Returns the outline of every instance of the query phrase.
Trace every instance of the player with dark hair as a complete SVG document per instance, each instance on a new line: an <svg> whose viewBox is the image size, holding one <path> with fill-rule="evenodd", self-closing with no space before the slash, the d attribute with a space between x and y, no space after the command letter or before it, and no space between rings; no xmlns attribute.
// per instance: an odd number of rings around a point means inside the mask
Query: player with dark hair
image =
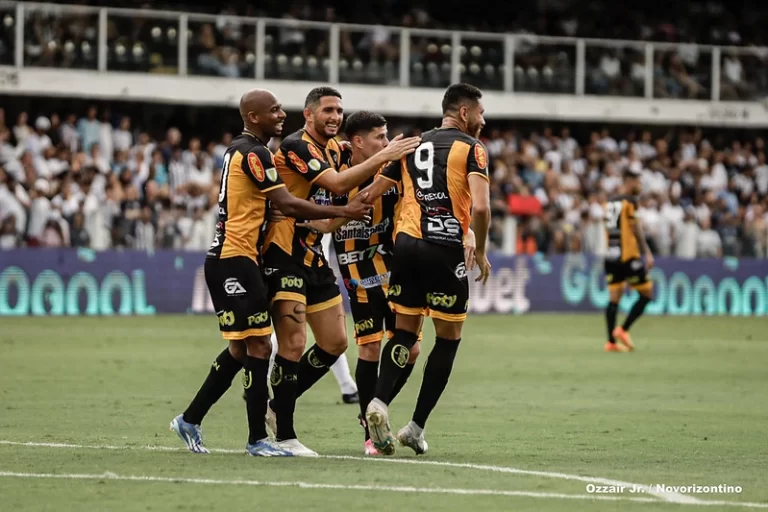
<svg viewBox="0 0 768 512"><path fill-rule="evenodd" d="M412 420L397 433L400 444L411 447L418 455L428 450L423 431L426 422L447 384L462 335L469 302L468 267L465 261L464 242L471 223L476 234L476 261L480 271L479 281L485 284L490 273L486 252L486 244L490 222L490 206L487 150L477 139L484 125L481 90L467 84L454 84L447 89L443 102L443 119L440 127L424 133L420 144L414 153L388 165L378 179L361 193L369 192L368 201L375 201L395 183L403 182L402 206L396 229L394 257L387 298L396 312L396 329L383 350L375 397L367 408L366 419L374 445L385 454L395 453L394 438L389 428L388 406L392 392L405 369L411 348L416 344L423 309L428 308L436 330L436 341L425 365L423 380Z"/></svg>
<svg viewBox="0 0 768 512"><path fill-rule="evenodd" d="M369 219L370 206L356 200L344 206L321 206L296 197L289 193L275 167L272 154L266 145L270 138L280 134L286 115L278 101L269 91L254 89L243 95L240 102L240 114L244 124L243 133L232 141L224 156L218 201L219 216L214 239L207 253L204 268L206 281L217 316L222 337L229 342L229 347L218 355L204 383L185 412L172 420L170 426L193 453L209 453L203 443L201 422L210 409L229 388L235 375L244 367L245 372L243 380L249 429L246 451L253 456L286 456L291 454L269 441L264 424L268 398L267 379L268 363L271 351L270 335L272 331L266 291L258 261L268 199L273 202L285 216L317 219L340 216L356 220Z"/></svg>
<svg viewBox="0 0 768 512"><path fill-rule="evenodd" d="M307 225L323 233L332 233L336 256L350 302L359 354L355 375L359 396L361 412L359 419L365 431L364 454L377 456L377 451L372 442L365 421L365 411L375 392L381 349L381 343L385 330L390 338L395 328L395 316L387 301L387 296L394 242L394 232L398 217L402 187L399 182L374 201L373 221L370 225L360 222L349 222L345 219L311 221ZM366 161L388 145L387 120L379 114L360 110L347 118L345 132L349 143L349 151L345 150L340 171ZM392 392L390 401L396 397L410 376L419 353L420 344L416 343L412 348L404 371ZM371 178L347 194L332 196L333 204L343 205L356 196L360 190L372 182ZM474 249L474 239L469 245Z"/></svg>
<svg viewBox="0 0 768 512"><path fill-rule="evenodd" d="M322 251L320 235L306 227L297 226L292 219L284 218L268 225L265 241L264 263L278 343L278 349L270 377L274 397L270 403L267 420L274 432L277 446L295 455L312 456L317 455L298 441L293 422L296 399L323 377L347 347L345 313L336 279ZM335 170L341 166L342 151L336 139L343 121L343 109L339 92L329 87L318 87L308 94L304 108L305 127L284 139L275 158L277 169L292 195L323 204L330 204L330 194L344 195L371 177L386 163L412 153L419 142L418 138L396 139L373 157L340 173ZM305 352L307 322L311 327L316 343Z"/></svg>
<svg viewBox="0 0 768 512"><path fill-rule="evenodd" d="M636 218L637 198L642 189L640 173L629 170L624 175L623 194L612 198L604 205L605 214L604 219L608 246L604 264L605 273L609 291L609 303L606 309L606 317L608 340L603 348L607 352L623 352L632 351L636 348L629 334L630 328L643 313L653 294L653 282L648 279L647 272L654 266L654 257L648 245L641 225ZM627 285L639 292L639 297L633 305L622 326L615 327L618 305ZM645 265L641 259L641 249L645 259Z"/></svg>

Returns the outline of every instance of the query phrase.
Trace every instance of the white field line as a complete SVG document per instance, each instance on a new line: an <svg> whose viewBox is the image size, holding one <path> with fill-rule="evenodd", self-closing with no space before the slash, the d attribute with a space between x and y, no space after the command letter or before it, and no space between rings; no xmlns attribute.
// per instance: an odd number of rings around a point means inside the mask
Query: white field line
<svg viewBox="0 0 768 512"><path fill-rule="evenodd" d="M387 463L425 465L466 469L551 478L585 482L600 485L642 489L644 493L672 503L709 506L716 505L733 506L751 508L768 508L768 503L758 503L704 500L686 495L672 492L668 493L656 491L652 486L601 478L553 472L520 469L511 467L437 461L376 457L365 457L322 455L319 457L329 459ZM20 442L5 440L0 440L0 445L5 445L31 447L42 447L64 449L123 450L138 450L172 452L187 451L181 447L112 445L87 445L66 443ZM241 454L245 453L244 449L215 449L211 452L220 453Z"/></svg>
<svg viewBox="0 0 768 512"><path fill-rule="evenodd" d="M379 491L424 494L483 495L490 496L523 497L550 499L563 499L646 502L663 503L655 498L641 497L604 496L584 494L570 494L518 491L509 491L485 489L437 488L426 488L402 486L354 485L316 483L297 481L224 480L220 479L169 477L142 475L120 475L110 472L106 472L102 474L81 474L73 473L67 474L35 473L0 471L0 477L77 480L105 480L174 483L202 484L213 485L240 485L271 487L296 487L302 489L321 489L363 491Z"/></svg>

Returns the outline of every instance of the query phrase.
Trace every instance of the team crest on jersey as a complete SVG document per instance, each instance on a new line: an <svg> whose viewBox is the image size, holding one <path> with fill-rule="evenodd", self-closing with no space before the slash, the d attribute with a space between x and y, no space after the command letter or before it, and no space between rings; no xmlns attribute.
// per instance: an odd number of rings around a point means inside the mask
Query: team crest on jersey
<svg viewBox="0 0 768 512"><path fill-rule="evenodd" d="M307 165L296 153L292 152L288 152L288 158L293 164L297 169L297 170L303 174L305 174L308 172Z"/></svg>
<svg viewBox="0 0 768 512"><path fill-rule="evenodd" d="M474 149L474 154L477 165L479 169L485 169L487 165L488 161L487 160L487 156L485 150L481 144L477 144Z"/></svg>
<svg viewBox="0 0 768 512"><path fill-rule="evenodd" d="M312 144L308 144L308 149L310 154L315 158L319 160L324 160L324 158L321 152L317 147Z"/></svg>
<svg viewBox="0 0 768 512"><path fill-rule="evenodd" d="M263 166L260 160L256 154L252 152L249 152L247 158L249 166L254 176L259 182L263 182L265 177L265 171Z"/></svg>
<svg viewBox="0 0 768 512"><path fill-rule="evenodd" d="M277 175L278 175L277 171L275 167L270 168L266 170L266 175L269 181L273 182L277 181Z"/></svg>

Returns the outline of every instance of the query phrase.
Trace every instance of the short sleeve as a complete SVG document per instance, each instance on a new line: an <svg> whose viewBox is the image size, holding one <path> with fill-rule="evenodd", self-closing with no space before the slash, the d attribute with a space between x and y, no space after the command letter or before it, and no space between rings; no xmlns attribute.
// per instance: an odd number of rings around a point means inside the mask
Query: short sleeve
<svg viewBox="0 0 768 512"><path fill-rule="evenodd" d="M276 169L272 153L266 147L254 146L244 155L241 162L242 170L263 193L285 185Z"/></svg>
<svg viewBox="0 0 768 512"><path fill-rule="evenodd" d="M478 141L473 144L470 149L467 160L467 174L478 174L489 180L488 159L488 154L484 145Z"/></svg>
<svg viewBox="0 0 768 512"><path fill-rule="evenodd" d="M285 158L286 167L298 173L305 179L311 183L315 182L320 176L332 169L331 165L327 162L323 153L319 148L310 142L301 139L295 140L285 141L280 150Z"/></svg>
<svg viewBox="0 0 768 512"><path fill-rule="evenodd" d="M380 174L383 177L398 184L402 179L402 163L401 159L396 161L393 161L386 165L386 166Z"/></svg>

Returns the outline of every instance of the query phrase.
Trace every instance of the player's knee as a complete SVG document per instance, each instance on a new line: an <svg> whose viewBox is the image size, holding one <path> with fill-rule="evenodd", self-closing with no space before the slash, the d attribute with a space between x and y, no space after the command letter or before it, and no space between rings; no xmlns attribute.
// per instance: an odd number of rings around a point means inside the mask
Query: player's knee
<svg viewBox="0 0 768 512"><path fill-rule="evenodd" d="M247 354L246 345L243 340L231 340L229 343L229 351L233 358L239 361L244 361Z"/></svg>
<svg viewBox="0 0 768 512"><path fill-rule="evenodd" d="M435 331L437 337L446 340L459 340L461 337L463 322L452 322L438 319L434 319Z"/></svg>
<svg viewBox="0 0 768 512"><path fill-rule="evenodd" d="M409 360L408 359L408 364L414 364L420 354L421 350L421 342L416 342L418 343L414 344L410 351Z"/></svg>
<svg viewBox="0 0 768 512"><path fill-rule="evenodd" d="M248 356L263 359L267 359L271 356L272 348L269 336L254 336L246 338L245 343Z"/></svg>
<svg viewBox="0 0 768 512"><path fill-rule="evenodd" d="M344 353L349 345L346 336L346 332L342 332L334 336L317 340L317 345L325 351L333 355L338 356Z"/></svg>
<svg viewBox="0 0 768 512"><path fill-rule="evenodd" d="M367 361L378 361L380 356L381 348L381 342L373 342L365 344L359 346L359 355L360 359Z"/></svg>
<svg viewBox="0 0 768 512"><path fill-rule="evenodd" d="M292 329L289 331L278 334L278 353L283 356L291 360L298 360L303 353L306 345L306 332L301 329Z"/></svg>

